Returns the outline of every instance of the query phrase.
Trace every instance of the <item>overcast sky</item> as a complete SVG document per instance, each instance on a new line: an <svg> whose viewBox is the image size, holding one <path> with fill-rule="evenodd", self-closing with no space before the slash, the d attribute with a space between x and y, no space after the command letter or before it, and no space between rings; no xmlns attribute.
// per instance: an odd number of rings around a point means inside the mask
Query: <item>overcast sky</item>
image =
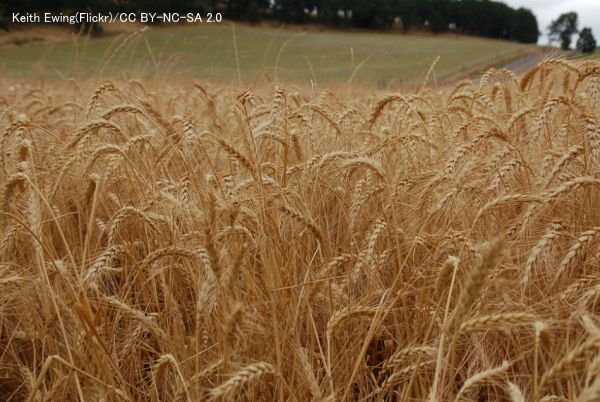
<svg viewBox="0 0 600 402"><path fill-rule="evenodd" d="M600 0L504 0L504 2L515 8L521 7L530 8L537 17L539 29L542 33L539 42L541 44L547 44L547 26L562 13L572 11L574 11L578 13L579 28L588 27L592 28L593 33L599 43L600 39ZM576 42L578 36L574 36L572 44Z"/></svg>

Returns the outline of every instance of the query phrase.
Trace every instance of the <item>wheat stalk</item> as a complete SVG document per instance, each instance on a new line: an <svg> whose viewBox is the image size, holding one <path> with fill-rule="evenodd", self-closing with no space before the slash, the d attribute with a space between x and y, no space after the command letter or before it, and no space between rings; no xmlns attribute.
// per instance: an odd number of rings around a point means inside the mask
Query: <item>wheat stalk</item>
<svg viewBox="0 0 600 402"><path fill-rule="evenodd" d="M275 372L274 367L266 362L260 362L248 365L235 372L230 378L220 385L210 391L210 395L212 400L230 395L238 390L245 385L256 381L261 377Z"/></svg>

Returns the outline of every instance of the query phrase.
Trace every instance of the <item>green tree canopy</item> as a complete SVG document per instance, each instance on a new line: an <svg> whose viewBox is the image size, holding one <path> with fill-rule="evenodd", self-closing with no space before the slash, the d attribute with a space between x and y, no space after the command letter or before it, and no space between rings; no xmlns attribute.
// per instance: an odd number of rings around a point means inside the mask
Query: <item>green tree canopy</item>
<svg viewBox="0 0 600 402"><path fill-rule="evenodd" d="M572 41L571 37L578 32L578 15L574 11L562 14L548 26L548 36L551 41L555 41L560 40L562 50L568 50Z"/></svg>
<svg viewBox="0 0 600 402"><path fill-rule="evenodd" d="M512 32L514 36L513 39L523 43L536 43L540 34L538 28L537 19L530 9L520 8L514 12L512 20Z"/></svg>
<svg viewBox="0 0 600 402"><path fill-rule="evenodd" d="M590 53L596 51L597 44L592 32L591 28L586 27L581 30L576 46L577 50L578 50L584 53Z"/></svg>

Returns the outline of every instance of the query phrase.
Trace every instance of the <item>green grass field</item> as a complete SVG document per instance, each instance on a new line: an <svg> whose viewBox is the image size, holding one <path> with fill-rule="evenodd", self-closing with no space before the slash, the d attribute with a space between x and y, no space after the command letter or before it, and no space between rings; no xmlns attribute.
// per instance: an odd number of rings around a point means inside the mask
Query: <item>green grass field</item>
<svg viewBox="0 0 600 402"><path fill-rule="evenodd" d="M174 76L178 75L229 81L238 79L238 63L241 79L245 82L277 78L301 84L332 82L356 81L383 87L420 82L426 74L433 61L439 56L435 69L436 77L440 79L525 49L524 45L501 41L459 37L408 36L395 33L344 32L330 31L319 32L236 25L235 30L238 57L236 57L232 25L228 23L170 27L153 27L124 41L126 34L89 40L80 39L77 46L74 41L47 45L33 45L0 48L0 73L7 75L43 75L47 77L66 77L77 74Z"/></svg>

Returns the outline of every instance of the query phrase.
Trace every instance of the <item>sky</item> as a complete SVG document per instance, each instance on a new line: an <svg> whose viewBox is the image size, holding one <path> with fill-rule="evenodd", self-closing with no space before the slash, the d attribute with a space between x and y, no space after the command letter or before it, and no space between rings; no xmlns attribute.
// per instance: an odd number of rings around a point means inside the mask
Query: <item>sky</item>
<svg viewBox="0 0 600 402"><path fill-rule="evenodd" d="M539 29L542 33L538 44L548 44L547 33L547 26L562 13L567 12L574 11L578 13L579 28L588 27L592 28L592 32L600 44L600 0L504 0L505 3L515 8L521 7L530 8L537 17ZM573 44L576 43L577 36L573 36Z"/></svg>

